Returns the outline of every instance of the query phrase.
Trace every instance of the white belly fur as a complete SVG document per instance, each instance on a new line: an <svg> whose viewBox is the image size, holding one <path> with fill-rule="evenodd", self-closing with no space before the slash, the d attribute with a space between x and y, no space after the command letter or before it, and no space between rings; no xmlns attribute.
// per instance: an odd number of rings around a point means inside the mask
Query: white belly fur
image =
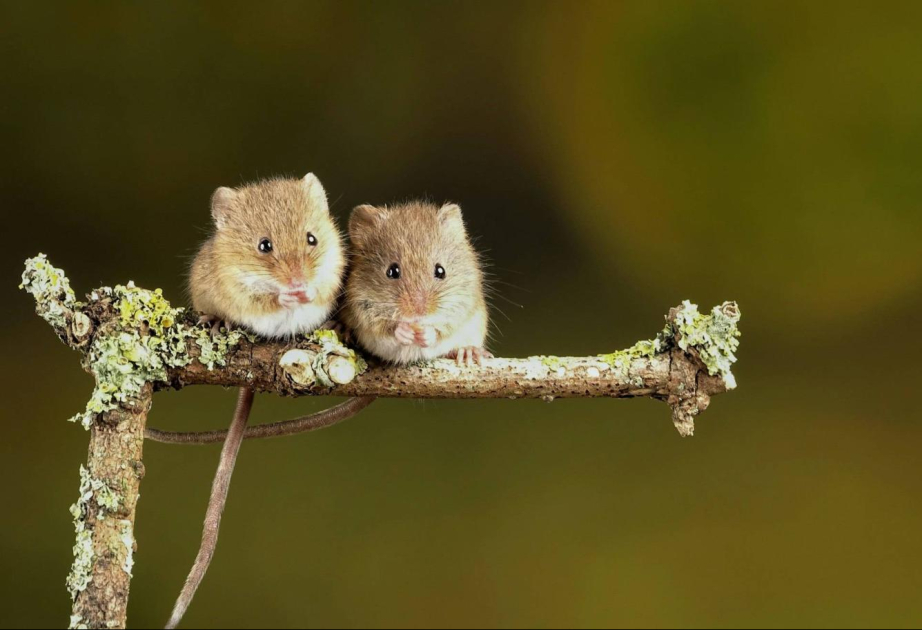
<svg viewBox="0 0 922 630"><path fill-rule="evenodd" d="M308 303L291 309L285 308L269 315L245 318L239 322L242 326L261 336L268 338L286 338L301 333L310 333L328 320L331 308Z"/></svg>

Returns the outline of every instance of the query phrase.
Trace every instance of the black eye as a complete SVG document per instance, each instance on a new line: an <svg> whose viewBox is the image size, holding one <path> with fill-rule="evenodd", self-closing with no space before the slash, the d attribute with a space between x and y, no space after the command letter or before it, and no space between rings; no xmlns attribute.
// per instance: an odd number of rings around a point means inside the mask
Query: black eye
<svg viewBox="0 0 922 630"><path fill-rule="evenodd" d="M399 279L401 274L400 267L397 263L392 263L388 268L386 272L387 277L394 280Z"/></svg>
<svg viewBox="0 0 922 630"><path fill-rule="evenodd" d="M444 279L446 275L446 272L444 268L441 264L436 264L434 274L435 278L440 279Z"/></svg>
<svg viewBox="0 0 922 630"><path fill-rule="evenodd" d="M317 238L310 232L308 232L307 235L307 241L310 246L316 246L318 242Z"/></svg>
<svg viewBox="0 0 922 630"><path fill-rule="evenodd" d="M273 246L271 240L264 238L259 241L258 246L258 250L262 253L269 253L273 251Z"/></svg>

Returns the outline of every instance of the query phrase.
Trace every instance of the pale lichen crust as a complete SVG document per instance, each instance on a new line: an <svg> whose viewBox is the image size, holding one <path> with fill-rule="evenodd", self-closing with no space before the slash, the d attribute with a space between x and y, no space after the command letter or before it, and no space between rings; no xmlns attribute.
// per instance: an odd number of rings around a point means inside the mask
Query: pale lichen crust
<svg viewBox="0 0 922 630"><path fill-rule="evenodd" d="M86 589L92 579L92 569L94 554L92 530L85 525L90 501L95 501L99 508L97 518L105 518L106 510L115 512L120 502L119 495L102 481L92 477L87 469L82 464L79 471L81 480L78 500L70 508L76 532L76 542L73 549L74 559L71 571L66 580L67 588L72 598L76 598L78 593Z"/></svg>
<svg viewBox="0 0 922 630"><path fill-rule="evenodd" d="M602 368L615 370L624 379L629 379L631 363L634 359L650 358L667 352L676 346L687 352L694 347L711 376L721 376L729 390L737 386L731 369L736 360L735 352L739 345L740 332L738 327L740 312L736 302L726 302L713 308L710 314L705 315L699 312L697 305L686 300L675 312L674 322L668 322L662 331L653 339L640 341L627 349L596 356ZM536 366L528 377L538 379L553 374L563 376L566 370L565 362L558 356L531 357L540 360L541 370ZM639 387L643 382L632 383Z"/></svg>
<svg viewBox="0 0 922 630"><path fill-rule="evenodd" d="M71 570L66 580L67 589L73 599L89 585L92 580L92 570L95 553L94 549L93 530L86 525L91 501L97 505L96 516L97 521L107 518L119 509L122 499L118 492L101 480L93 477L85 466L80 465L80 486L78 499L69 509L73 519L76 535L76 542L73 549L74 559ZM133 553L134 541L132 523L127 520L120 520L121 540L125 547L124 555L125 559L123 568L130 577L133 566ZM71 626L76 628L80 624L72 622Z"/></svg>
<svg viewBox="0 0 922 630"><path fill-rule="evenodd" d="M195 343L200 349L200 361L209 369L226 365L227 352L245 337L253 339L241 331L213 335L208 330L184 321L185 309L172 307L159 289L152 291L136 287L133 283L97 289L90 294L88 303L78 302L67 278L62 270L51 265L44 254L26 260L20 287L32 294L36 301L36 311L61 334L67 329L69 315L73 317L77 331L87 335L90 327L87 315L97 302L110 301L119 318L106 323L107 329L96 335L86 352L85 363L96 380L96 386L84 411L70 419L89 429L96 415L113 409L140 393L145 384L166 381L168 368L186 366L191 360L188 343Z"/></svg>
<svg viewBox="0 0 922 630"><path fill-rule="evenodd" d="M72 309L79 305L68 279L62 270L51 265L44 254L41 253L37 256L26 260L20 288L32 294L35 299L37 313L58 331L65 328L67 324L66 315Z"/></svg>
<svg viewBox="0 0 922 630"><path fill-rule="evenodd" d="M678 346L686 352L691 346L696 349L711 376L722 376L729 390L735 388L735 379L731 371L732 365L737 361L735 353L738 348L741 334L739 330L740 310L735 302L726 302L713 308L710 314L706 315L699 313L697 305L685 300L675 316L675 325L679 333Z"/></svg>
<svg viewBox="0 0 922 630"><path fill-rule="evenodd" d="M172 307L159 289L153 291L141 289L129 282L126 286L118 285L113 289L105 288L92 292L91 300L110 299L119 315L117 328L97 337L87 353L86 360L90 370L96 378L96 386L85 411L71 419L89 428L97 414L114 409L121 403L139 394L144 384L166 381L168 368L185 366L192 360L188 352L189 342L193 342L201 348L200 361L211 370L216 365L225 366L227 352L245 336L240 332L212 335L208 330L183 322L185 309Z"/></svg>

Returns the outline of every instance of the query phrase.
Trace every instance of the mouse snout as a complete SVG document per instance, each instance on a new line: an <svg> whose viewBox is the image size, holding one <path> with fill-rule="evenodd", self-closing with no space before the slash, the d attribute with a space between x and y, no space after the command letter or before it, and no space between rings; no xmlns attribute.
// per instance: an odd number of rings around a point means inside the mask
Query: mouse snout
<svg viewBox="0 0 922 630"><path fill-rule="evenodd" d="M303 274L292 274L288 279L281 289L279 299L284 305L305 304L313 301L316 297L316 290L307 283Z"/></svg>
<svg viewBox="0 0 922 630"><path fill-rule="evenodd" d="M428 294L424 291L411 291L402 295L402 310L404 315L409 318L416 318L423 317L428 314L429 304Z"/></svg>

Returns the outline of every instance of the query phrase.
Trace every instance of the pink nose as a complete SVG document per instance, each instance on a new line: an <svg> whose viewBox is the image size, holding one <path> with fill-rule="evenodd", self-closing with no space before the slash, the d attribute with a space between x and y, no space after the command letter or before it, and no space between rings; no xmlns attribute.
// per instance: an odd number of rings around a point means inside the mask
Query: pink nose
<svg viewBox="0 0 922 630"><path fill-rule="evenodd" d="M291 299L295 299L302 304L310 302L313 298L312 293L304 283L300 281L292 281L284 292L285 296Z"/></svg>
<svg viewBox="0 0 922 630"><path fill-rule="evenodd" d="M411 304L412 306L418 316L424 316L427 311L427 300L425 294L419 293L412 297Z"/></svg>

